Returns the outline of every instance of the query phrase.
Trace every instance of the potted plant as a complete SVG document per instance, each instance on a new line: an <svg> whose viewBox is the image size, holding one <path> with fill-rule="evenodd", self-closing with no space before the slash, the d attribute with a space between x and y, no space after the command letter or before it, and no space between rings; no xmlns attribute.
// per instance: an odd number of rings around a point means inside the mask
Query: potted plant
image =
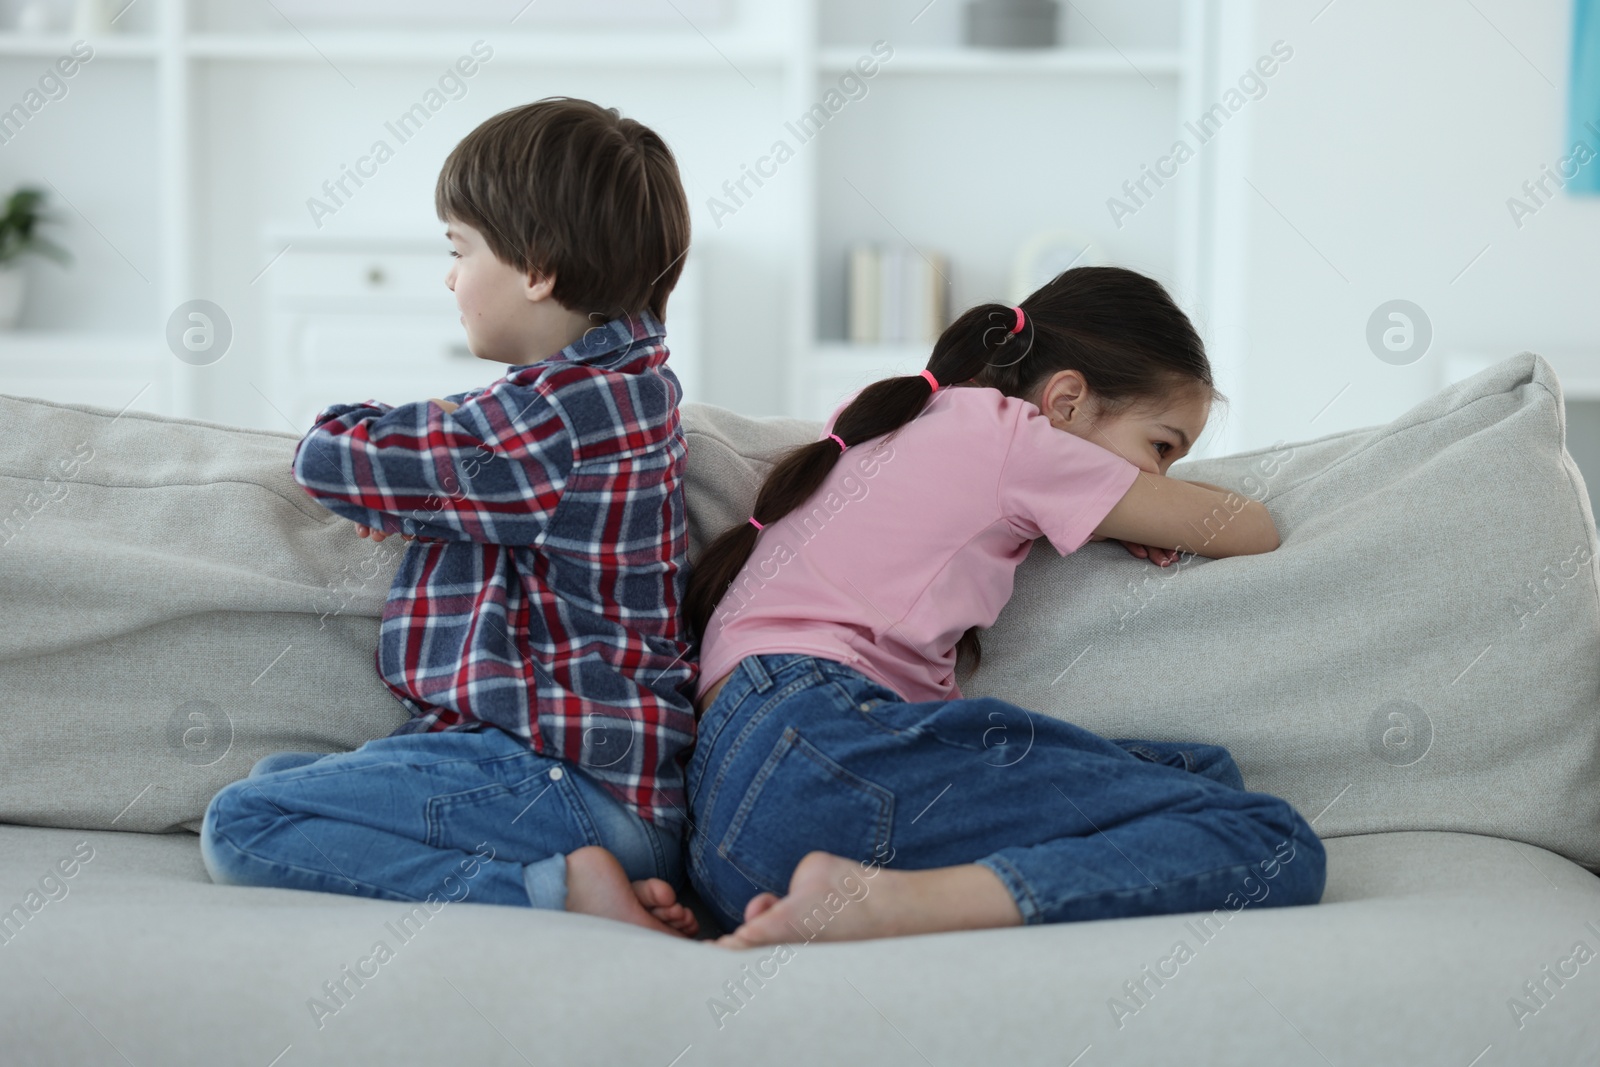
<svg viewBox="0 0 1600 1067"><path fill-rule="evenodd" d="M19 318L25 293L25 276L17 261L19 257L29 252L44 254L65 264L70 262L70 253L35 233L38 223L55 220L40 210L45 194L41 189L23 186L15 190L6 202L4 213L0 217L0 328L14 328Z"/></svg>
<svg viewBox="0 0 1600 1067"><path fill-rule="evenodd" d="M1056 46L1058 36L1057 27L1059 11L1057 0L971 0L966 9L967 21L967 44L981 47L1031 48Z"/></svg>

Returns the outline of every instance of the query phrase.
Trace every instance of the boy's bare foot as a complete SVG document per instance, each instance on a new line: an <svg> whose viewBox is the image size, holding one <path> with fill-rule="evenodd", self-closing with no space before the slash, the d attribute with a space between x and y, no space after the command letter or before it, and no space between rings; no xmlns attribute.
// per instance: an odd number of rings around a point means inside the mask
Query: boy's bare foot
<svg viewBox="0 0 1600 1067"><path fill-rule="evenodd" d="M594 845L578 849L566 856L567 903L566 910L618 920L676 937L688 937L684 931L657 918L641 900L618 860L605 847ZM669 892L671 887L662 882Z"/></svg>
<svg viewBox="0 0 1600 1067"><path fill-rule="evenodd" d="M694 937L700 930L698 919L690 908L678 901L673 887L662 878L650 878L632 882L632 888L640 903L658 919L689 937Z"/></svg>
<svg viewBox="0 0 1600 1067"><path fill-rule="evenodd" d="M799 941L841 941L1022 924L1021 914L1006 888L988 867L971 864L924 870L892 870L882 867L866 868L860 863L821 851L808 852L795 868L786 897L764 892L748 901L743 922L736 930L715 940L715 944L734 949Z"/></svg>

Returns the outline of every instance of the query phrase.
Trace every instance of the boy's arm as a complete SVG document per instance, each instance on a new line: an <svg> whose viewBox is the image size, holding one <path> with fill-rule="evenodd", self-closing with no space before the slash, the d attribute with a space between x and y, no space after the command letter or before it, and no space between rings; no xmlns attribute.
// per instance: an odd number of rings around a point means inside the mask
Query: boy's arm
<svg viewBox="0 0 1600 1067"><path fill-rule="evenodd" d="M401 518L368 509L363 509L364 515L358 519L352 514L353 504L336 505L330 509L342 516L350 518L366 529L381 533L406 533L405 524ZM394 410L394 406L374 399L370 399L363 404L336 404L325 408L313 419L313 429L320 428L322 424L335 417L360 408L368 408L384 413ZM441 404L446 412L456 410L461 400L482 390L476 389L453 394L443 399L431 399L433 403ZM295 465L291 463L291 473Z"/></svg>
<svg viewBox="0 0 1600 1067"><path fill-rule="evenodd" d="M501 544L535 544L558 501L572 464L570 436L561 413L541 391L506 378L485 389L451 395L454 411L429 400L395 407L377 402L329 406L296 448L291 470L297 482L329 511L375 529L439 539Z"/></svg>

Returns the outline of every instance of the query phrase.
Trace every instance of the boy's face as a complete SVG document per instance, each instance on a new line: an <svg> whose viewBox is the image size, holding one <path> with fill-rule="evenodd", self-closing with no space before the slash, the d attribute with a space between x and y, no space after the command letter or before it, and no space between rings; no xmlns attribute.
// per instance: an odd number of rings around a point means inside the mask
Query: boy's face
<svg viewBox="0 0 1600 1067"><path fill-rule="evenodd" d="M546 277L534 282L495 256L478 230L453 216L447 218L446 237L451 246L451 263L444 284L455 294L471 352L480 359L516 365L534 362L561 348L562 343L547 351L551 315L566 313L549 297L554 280Z"/></svg>

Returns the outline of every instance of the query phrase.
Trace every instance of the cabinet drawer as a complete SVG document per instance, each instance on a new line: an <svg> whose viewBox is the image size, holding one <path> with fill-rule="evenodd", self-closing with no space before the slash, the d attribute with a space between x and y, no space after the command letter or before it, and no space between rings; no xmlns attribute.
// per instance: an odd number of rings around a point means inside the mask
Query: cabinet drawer
<svg viewBox="0 0 1600 1067"><path fill-rule="evenodd" d="M286 253L274 268L276 292L281 299L347 302L353 298L422 299L454 318L457 313L453 296L443 281L452 263L448 244L441 236L437 253L410 251L341 251L333 250L293 251Z"/></svg>
<svg viewBox="0 0 1600 1067"><path fill-rule="evenodd" d="M504 373L506 365L476 358L467 344L465 330L457 318L434 315L332 315L310 316L301 319L290 345L302 374L318 374L392 370L396 373L460 368L481 370L487 381Z"/></svg>

